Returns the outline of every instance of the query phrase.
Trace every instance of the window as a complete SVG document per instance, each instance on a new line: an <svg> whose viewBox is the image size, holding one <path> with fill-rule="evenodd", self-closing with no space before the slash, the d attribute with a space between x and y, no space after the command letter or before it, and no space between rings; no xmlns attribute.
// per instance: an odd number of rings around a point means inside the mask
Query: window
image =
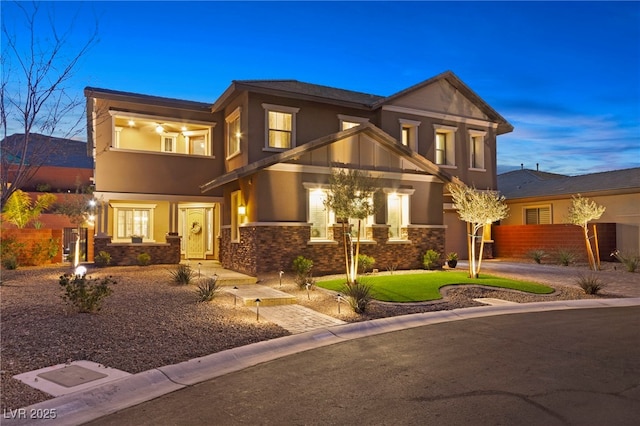
<svg viewBox="0 0 640 426"><path fill-rule="evenodd" d="M418 127L421 123L420 121L416 121L403 119L400 119L401 133L401 143L415 151L417 151L417 133Z"/></svg>
<svg viewBox="0 0 640 426"><path fill-rule="evenodd" d="M367 118L352 116L350 116L339 114L338 117L340 124L340 130L343 131L357 126L363 123L370 122Z"/></svg>
<svg viewBox="0 0 640 426"><path fill-rule="evenodd" d="M525 208L525 224L551 224L551 206L540 206L538 207L531 207Z"/></svg>
<svg viewBox="0 0 640 426"><path fill-rule="evenodd" d="M390 226L389 231L389 239L406 239L407 235L403 235L402 228L406 228L409 223L409 196L405 194L392 193L387 195L387 224Z"/></svg>
<svg viewBox="0 0 640 426"><path fill-rule="evenodd" d="M309 193L308 197L309 201L309 215L308 222L311 223L311 240L316 239L325 240L329 238L328 230L330 222L330 217L329 210L325 205L327 197L326 190L315 188L317 189L309 189Z"/></svg>
<svg viewBox="0 0 640 426"><path fill-rule="evenodd" d="M471 130L469 133L469 154L470 162L469 167L472 169L485 169L484 160L484 139L486 132Z"/></svg>
<svg viewBox="0 0 640 426"><path fill-rule="evenodd" d="M161 152L176 152L177 150L176 142L178 134L176 133L161 133L160 138L161 136Z"/></svg>
<svg viewBox="0 0 640 426"><path fill-rule="evenodd" d="M186 143L189 154L206 156L209 155L210 148L209 137L209 131L184 131L183 134L186 140Z"/></svg>
<svg viewBox="0 0 640 426"><path fill-rule="evenodd" d="M295 115L300 109L290 107L266 104L261 104L265 110L266 134L265 140L266 140L265 149L275 149L277 150L293 148L296 144L296 134L295 130L296 124Z"/></svg>
<svg viewBox="0 0 640 426"><path fill-rule="evenodd" d="M226 152L227 158L229 158L240 153L241 145L241 123L240 121L241 109L242 108L238 107L225 119L227 128L226 140L227 142L227 154Z"/></svg>
<svg viewBox="0 0 640 426"><path fill-rule="evenodd" d="M241 197L241 191L235 191L231 193L231 241L236 242L240 242L240 234L239 230L240 224L243 222L246 212L241 211L246 208L243 203Z"/></svg>
<svg viewBox="0 0 640 426"><path fill-rule="evenodd" d="M455 166L455 132L458 128L447 126L435 125L435 161L437 165Z"/></svg>
<svg viewBox="0 0 640 426"><path fill-rule="evenodd" d="M126 240L133 236L142 236L144 240L153 240L153 224L155 204L123 204L120 203L111 205L114 210L114 226L115 240Z"/></svg>

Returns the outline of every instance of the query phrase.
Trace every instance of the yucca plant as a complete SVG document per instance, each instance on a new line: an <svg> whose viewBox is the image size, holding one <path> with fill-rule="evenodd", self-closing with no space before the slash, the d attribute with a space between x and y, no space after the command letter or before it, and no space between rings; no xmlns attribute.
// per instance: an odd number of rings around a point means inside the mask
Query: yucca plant
<svg viewBox="0 0 640 426"><path fill-rule="evenodd" d="M361 280L359 280L352 284L344 284L343 293L348 303L355 313L362 314L366 313L369 305L373 298L372 295L372 286Z"/></svg>
<svg viewBox="0 0 640 426"><path fill-rule="evenodd" d="M187 264L178 264L175 270L170 271L171 277L173 282L179 285L186 285L190 284L193 279L195 274L191 267Z"/></svg>
<svg viewBox="0 0 640 426"><path fill-rule="evenodd" d="M578 276L577 281L578 285L584 290L585 294L594 295L598 294L605 286L601 281L595 274L591 273L591 274L584 275L582 274Z"/></svg>
<svg viewBox="0 0 640 426"><path fill-rule="evenodd" d="M559 249L556 254L556 256L558 263L564 266L568 266L575 261L576 256L575 255L572 251L564 249Z"/></svg>
<svg viewBox="0 0 640 426"><path fill-rule="evenodd" d="M196 291L197 296L199 302L207 302L212 300L216 295L220 289L218 282L218 276L214 275L213 277L209 277L199 280Z"/></svg>

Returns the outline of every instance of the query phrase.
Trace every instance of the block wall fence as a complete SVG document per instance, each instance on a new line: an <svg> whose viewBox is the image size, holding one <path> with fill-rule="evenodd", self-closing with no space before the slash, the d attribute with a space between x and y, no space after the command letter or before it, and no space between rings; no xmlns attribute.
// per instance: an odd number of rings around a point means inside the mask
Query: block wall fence
<svg viewBox="0 0 640 426"><path fill-rule="evenodd" d="M62 262L63 256L63 231L60 229L38 229L27 228L23 229L2 229L2 239L7 239L12 238L23 247L19 252L17 258L18 264L24 266L30 266L53 263L58 263ZM51 259L43 251L48 245L50 241L57 245L57 252Z"/></svg>
<svg viewBox="0 0 640 426"><path fill-rule="evenodd" d="M527 258L530 251L539 249L551 254L560 249L569 250L575 253L577 260L581 262L587 262L586 247L583 229L577 225L563 224L551 224L547 225L500 225L492 227L492 231L494 242L493 253L494 257L503 258ZM616 223L597 223L596 225L601 261L614 260L609 256L616 249ZM589 224L590 235L593 236L593 224Z"/></svg>

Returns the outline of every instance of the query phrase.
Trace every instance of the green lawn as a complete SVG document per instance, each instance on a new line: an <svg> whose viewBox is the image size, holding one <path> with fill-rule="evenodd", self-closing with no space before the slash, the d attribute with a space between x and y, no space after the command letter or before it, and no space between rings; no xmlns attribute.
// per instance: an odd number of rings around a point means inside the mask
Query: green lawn
<svg viewBox="0 0 640 426"><path fill-rule="evenodd" d="M532 282L520 281L481 274L479 278L475 279L468 278L467 272L437 271L438 272L369 276L360 276L359 281L369 283L373 288L372 292L375 299L382 301L395 302L415 302L441 299L440 288L447 285L459 285L472 284L511 289L537 294L548 294L554 292L553 288ZM324 281L317 281L316 286L340 292L345 282L344 278Z"/></svg>

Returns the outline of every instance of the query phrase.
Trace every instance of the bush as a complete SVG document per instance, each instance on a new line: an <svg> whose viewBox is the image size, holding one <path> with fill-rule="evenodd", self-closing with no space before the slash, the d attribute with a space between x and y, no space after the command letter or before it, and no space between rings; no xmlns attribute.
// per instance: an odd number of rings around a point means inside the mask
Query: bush
<svg viewBox="0 0 640 426"><path fill-rule="evenodd" d="M218 276L214 274L214 277L206 278L199 281L196 292L199 302L207 302L213 300L220 288L218 284Z"/></svg>
<svg viewBox="0 0 640 426"><path fill-rule="evenodd" d="M610 255L613 256L625 266L628 272L635 272L640 264L640 257L636 255L631 255L622 253L617 250Z"/></svg>
<svg viewBox="0 0 640 426"><path fill-rule="evenodd" d="M583 289L585 293L590 295L594 295L598 294L600 290L602 290L605 286L595 274L592 273L587 275L579 275L577 281L579 286Z"/></svg>
<svg viewBox="0 0 640 426"><path fill-rule="evenodd" d="M90 279L85 276L65 274L60 276L59 283L64 288L64 294L61 296L65 302L70 303L81 313L92 313L100 310L103 299L111 295L113 292L109 285L117 283L110 277L106 277L101 279Z"/></svg>
<svg viewBox="0 0 640 426"><path fill-rule="evenodd" d="M572 251L565 249L559 249L556 254L557 262L562 265L564 266L568 266L575 261L576 257L575 253Z"/></svg>
<svg viewBox="0 0 640 426"><path fill-rule="evenodd" d="M180 285L186 285L190 284L193 279L195 274L189 265L185 264L178 264L174 271L170 271L171 277L173 282Z"/></svg>
<svg viewBox="0 0 640 426"><path fill-rule="evenodd" d="M534 249L536 250L532 250L527 253L527 256L535 261L535 263L540 264L541 264L543 258L546 257L546 253L544 250L538 249Z"/></svg>
<svg viewBox="0 0 640 426"><path fill-rule="evenodd" d="M2 256L2 267L8 270L14 270L18 268L18 264L17 257L13 254L7 254Z"/></svg>
<svg viewBox="0 0 640 426"><path fill-rule="evenodd" d="M292 265L292 270L296 275L294 279L299 288L303 289L311 278L311 270L313 266L313 261L300 255L295 258Z"/></svg>
<svg viewBox="0 0 640 426"><path fill-rule="evenodd" d="M423 257L423 264L425 269L430 270L436 269L439 265L440 254L434 250L430 249L428 250L427 250Z"/></svg>
<svg viewBox="0 0 640 426"><path fill-rule="evenodd" d="M145 253L143 252L137 256L137 261L139 266L147 266L150 264L151 260L151 256L147 253Z"/></svg>
<svg viewBox="0 0 640 426"><path fill-rule="evenodd" d="M375 259L371 256L370 256L363 254L359 254L358 257L358 269L360 273L366 273L375 263Z"/></svg>
<svg viewBox="0 0 640 426"><path fill-rule="evenodd" d="M111 262L111 254L105 251L100 251L94 258L94 264L99 267L104 267L108 266Z"/></svg>
<svg viewBox="0 0 640 426"><path fill-rule="evenodd" d="M348 303L355 313L362 314L366 313L369 305L373 298L372 295L372 286L360 280L351 285L347 284L343 287L343 293Z"/></svg>

